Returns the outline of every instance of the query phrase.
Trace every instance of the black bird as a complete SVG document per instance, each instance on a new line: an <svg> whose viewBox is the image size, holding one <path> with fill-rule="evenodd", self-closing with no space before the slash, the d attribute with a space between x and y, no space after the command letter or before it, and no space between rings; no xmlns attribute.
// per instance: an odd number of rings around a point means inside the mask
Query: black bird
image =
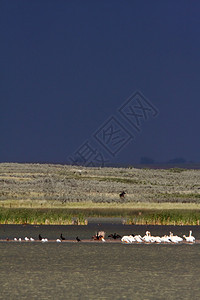
<svg viewBox="0 0 200 300"><path fill-rule="evenodd" d="M65 240L65 236L64 238L61 232L60 238L61 240Z"/></svg>
<svg viewBox="0 0 200 300"><path fill-rule="evenodd" d="M78 238L78 235L76 238L77 242L78 242L82 241Z"/></svg>
<svg viewBox="0 0 200 300"><path fill-rule="evenodd" d="M42 240L42 237L39 233L39 240Z"/></svg>
<svg viewBox="0 0 200 300"><path fill-rule="evenodd" d="M107 237L110 237L114 239L122 238L119 234L113 233L115 234L111 234Z"/></svg>

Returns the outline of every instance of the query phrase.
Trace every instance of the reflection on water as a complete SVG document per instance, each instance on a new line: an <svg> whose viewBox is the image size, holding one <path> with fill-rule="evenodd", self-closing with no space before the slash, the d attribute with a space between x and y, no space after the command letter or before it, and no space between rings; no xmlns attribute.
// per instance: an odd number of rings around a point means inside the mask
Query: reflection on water
<svg viewBox="0 0 200 300"><path fill-rule="evenodd" d="M1 243L0 244L0 299L127 299L200 299L200 278L198 274L200 265L200 245L129 245L102 243L93 244L81 243L66 244L48 243ZM89 226L45 226L41 227L25 226L0 226L0 238L8 237L31 235L36 238L39 232L49 238L56 238L61 232L69 238L73 238L78 235L82 238L87 238L94 234L95 229L104 229L108 234L116 231L121 234L132 233L144 234L147 226L128 226L103 224L101 225L93 224ZM150 226L151 234L166 234L172 229L165 226L163 228ZM173 232L178 234L182 232L187 234L191 227L173 227ZM197 226L193 230L194 235L198 238L199 230Z"/></svg>

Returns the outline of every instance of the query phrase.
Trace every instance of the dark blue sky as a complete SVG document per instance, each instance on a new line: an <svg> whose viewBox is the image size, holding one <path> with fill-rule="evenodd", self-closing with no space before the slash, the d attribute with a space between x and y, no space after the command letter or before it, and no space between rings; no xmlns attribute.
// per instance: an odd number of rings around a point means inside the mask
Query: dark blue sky
<svg viewBox="0 0 200 300"><path fill-rule="evenodd" d="M200 113L200 1L163 1L133 1L107 0L103 1L91 0L80 1L2 0L0 4L0 56L1 66L0 71L1 81L0 96L1 101L0 120L1 137L0 162L58 162L65 163L87 140L92 147L105 155L108 161L115 163L138 163L142 156L149 156L161 162L177 157L183 157L187 160L200 162L200 139L199 135ZM142 93L159 113L153 117L150 113L145 121L141 117L140 132L136 131L120 114L118 110L135 90ZM115 156L108 152L94 137L94 133L103 127L111 116L135 138L117 149ZM115 146L121 145L119 139Z"/></svg>

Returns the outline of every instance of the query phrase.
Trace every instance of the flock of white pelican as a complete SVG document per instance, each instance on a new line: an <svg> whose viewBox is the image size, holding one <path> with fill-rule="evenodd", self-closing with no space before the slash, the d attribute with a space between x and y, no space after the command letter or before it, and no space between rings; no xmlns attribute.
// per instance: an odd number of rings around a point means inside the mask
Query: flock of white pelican
<svg viewBox="0 0 200 300"><path fill-rule="evenodd" d="M189 236L187 236L183 235L183 238L176 235L173 235L173 233L171 231L169 235L165 235L161 237L159 236L152 236L150 232L151 231L146 231L146 233L143 237L140 235L132 235L124 236L121 238L121 242L124 243L128 244L135 243L178 243L183 242L184 238L186 242L191 243L195 243L195 238L196 237L192 236L192 232L190 229Z"/></svg>

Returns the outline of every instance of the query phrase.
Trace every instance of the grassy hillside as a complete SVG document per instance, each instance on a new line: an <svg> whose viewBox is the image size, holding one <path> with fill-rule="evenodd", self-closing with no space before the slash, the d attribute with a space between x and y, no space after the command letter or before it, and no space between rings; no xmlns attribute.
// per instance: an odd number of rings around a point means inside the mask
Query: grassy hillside
<svg viewBox="0 0 200 300"><path fill-rule="evenodd" d="M111 216L126 216L133 223L152 222L168 223L176 219L181 223L183 219L190 223L198 224L200 217L194 213L200 213L200 170L188 170L175 168L166 170L123 168L90 168L70 166L41 164L32 164L0 163L0 217L2 222L10 218L11 222L18 215L19 222L26 222L29 215L33 216L33 211L28 210L25 217L22 212L24 208L28 209L40 209L35 218L28 222L34 222L45 208L51 209L51 214L46 217L38 217L42 223L61 223L72 222L72 218L79 213L79 218L84 224L84 219L88 216L108 215ZM58 210L55 209L64 209L70 216L66 222L66 213L58 220ZM173 214L169 215L168 210L179 210L179 215L178 220ZM125 198L120 198L119 194L122 190L126 191ZM180 210L191 211L190 215L187 213L180 214ZM147 218L146 210L152 216ZM23 214L24 218L20 218L19 214ZM15 208L22 209L16 212ZM74 213L70 215L69 210ZM161 210L163 217L159 214Z"/></svg>
<svg viewBox="0 0 200 300"><path fill-rule="evenodd" d="M85 168L70 166L39 164L26 164L0 163L0 205L8 203L28 206L35 205L44 205L47 203L50 205L64 205L68 203L86 202L107 204L108 203L134 204L141 203L163 203L167 202L174 203L191 203L200 204L200 170L194 170L175 169L163 170L143 169L125 168ZM120 199L119 194L123 189L127 193L124 199Z"/></svg>

